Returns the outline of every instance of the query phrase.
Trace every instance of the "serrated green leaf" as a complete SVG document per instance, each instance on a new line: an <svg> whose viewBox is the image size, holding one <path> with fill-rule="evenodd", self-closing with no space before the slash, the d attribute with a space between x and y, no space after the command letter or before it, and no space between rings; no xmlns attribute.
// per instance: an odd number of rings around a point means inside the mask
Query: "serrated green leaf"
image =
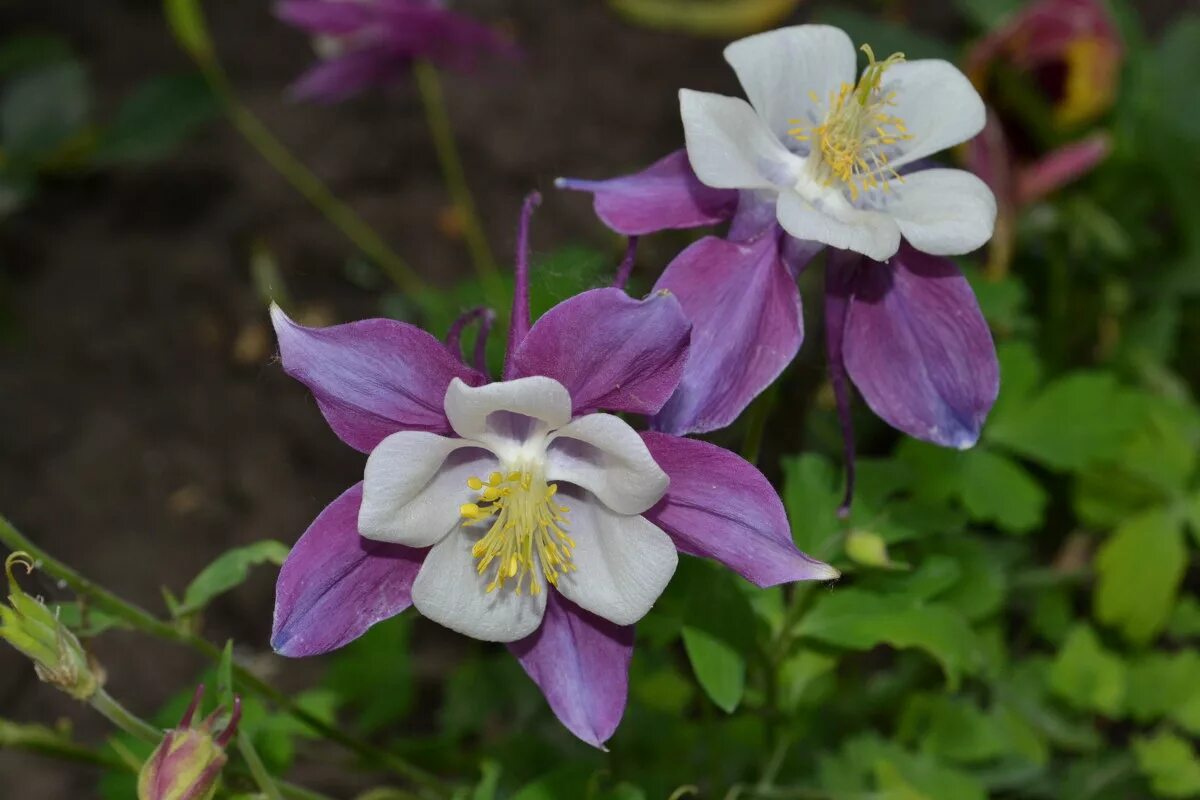
<svg viewBox="0 0 1200 800"><path fill-rule="evenodd" d="M1148 778L1158 797L1175 798L1189 798L1200 794L1200 761L1190 742L1172 733L1164 732L1148 737L1134 737L1132 746L1140 771Z"/></svg>
<svg viewBox="0 0 1200 800"><path fill-rule="evenodd" d="M993 522L1003 530L1015 533L1027 533L1038 527L1042 522L1048 497L1041 485L1021 466L1009 458L981 447L963 454L959 479L959 493L964 506L973 519L980 522Z"/></svg>
<svg viewBox="0 0 1200 800"><path fill-rule="evenodd" d="M147 161L167 156L201 125L217 115L219 106L205 79L200 74L156 77L142 85L122 104L115 118L102 134L93 155L94 160L104 163L123 161Z"/></svg>
<svg viewBox="0 0 1200 800"><path fill-rule="evenodd" d="M262 564L282 565L289 552L289 547L279 542L268 539L227 551L216 559L198 575L186 589L182 603L173 611L177 617L201 611L214 598L238 586L246 580L252 567Z"/></svg>
<svg viewBox="0 0 1200 800"><path fill-rule="evenodd" d="M1077 709L1099 712L1109 717L1118 717L1125 701L1127 680L1126 665L1118 657L1104 648L1093 630L1085 625L1077 625L1068 636L1055 658L1049 674L1049 685L1053 692Z"/></svg>
<svg viewBox="0 0 1200 800"><path fill-rule="evenodd" d="M1187 554L1179 521L1164 511L1155 510L1126 521L1102 546L1094 562L1098 576L1093 596L1094 611L1098 620L1117 629L1130 641L1139 644L1149 642L1165 628L1176 599L1187 563Z"/></svg>
<svg viewBox="0 0 1200 800"><path fill-rule="evenodd" d="M885 643L897 648L919 648L939 662L951 690L957 689L962 673L973 673L979 666L979 653L974 635L964 618L951 608L935 604L907 603L898 596L875 594L851 588L833 590L822 596L804 618L796 631L799 635L848 649L868 650Z"/></svg>

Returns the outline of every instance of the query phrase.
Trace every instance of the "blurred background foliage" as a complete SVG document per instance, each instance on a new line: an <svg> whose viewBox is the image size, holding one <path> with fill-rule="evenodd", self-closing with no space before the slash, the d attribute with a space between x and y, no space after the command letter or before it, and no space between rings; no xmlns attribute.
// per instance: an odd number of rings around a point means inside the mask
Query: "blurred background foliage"
<svg viewBox="0 0 1200 800"><path fill-rule="evenodd" d="M760 465L779 482L800 548L844 570L838 584L759 590L704 563L687 560L652 614L639 625L627 718L604 754L579 743L557 724L534 687L503 649L472 642L453 660L411 647L415 615L392 619L321 663L320 676L294 700L312 713L464 785L461 798L632 800L673 797L971 800L990 797L1102 800L1200 797L1200 578L1195 557L1200 541L1200 314L1200 97L1200 14L1172 8L1153 36L1133 0L1111 0L1120 46L1110 100L1085 119L1061 123L1044 76L997 69L988 99L1023 130L1011 154L1048 153L1090 131L1108 136L1109 156L1080 178L1013 210L1012 228L982 257L962 260L996 337L1002 368L1001 396L977 448L960 453L898 438L865 412L856 416L862 450L858 496L848 521L837 517L842 482L838 428L829 388L814 377L813 355L793 369L768 396L773 409ZM149 79L107 115L96 114L87 66L63 39L10 31L0 43L0 216L19 215L30 200L75 178L166 158L222 109L199 73ZM796 19L836 23L880 51L964 61L968 46L1000 28L1025 5L1019 0L957 0L938 9L954 20L920 30L905 21L905 2L823 6L813 14L795 0L609 0L612 11L632 25L725 39ZM282 560L288 545L267 541L232 550L166 598L174 623L200 631L209 602ZM416 293L394 293L370 262L357 257L346 264L347 279L377 294L380 313L421 322L438 334L485 293L478 280ZM535 269L535 315L559 299L608 280L616 258L598 236L542 255ZM251 698L243 724L273 774L334 758L304 724ZM70 731L10 720L0 727L0 745L37 750L38 742L70 740ZM67 603L60 613L86 637L105 635L121 622ZM263 250L251 269L265 293L289 303L277 263ZM133 775L113 768L99 782L105 798L131 798ZM103 751L145 757L150 748L118 736ZM172 725L192 692L182 686L159 720ZM360 795L365 800L410 797L403 789L377 788ZM11 334L16 323L0 282L0 320ZM806 353L820 353L817 320L809 319ZM647 289L663 264L643 264L636 278ZM805 297L816 297L819 269L801 278ZM717 438L737 448L746 432L737 426ZM490 358L499 360L503 337L492 335ZM246 790L235 776L221 796ZM241 642L255 654L265 642Z"/></svg>

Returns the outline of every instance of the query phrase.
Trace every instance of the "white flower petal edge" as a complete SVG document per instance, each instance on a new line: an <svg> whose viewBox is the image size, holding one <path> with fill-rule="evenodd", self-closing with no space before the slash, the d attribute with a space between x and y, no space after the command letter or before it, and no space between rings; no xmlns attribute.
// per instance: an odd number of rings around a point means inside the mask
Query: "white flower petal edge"
<svg viewBox="0 0 1200 800"><path fill-rule="evenodd" d="M479 537L478 532L459 526L430 550L413 584L412 591L413 604L422 615L461 634L484 641L513 642L530 635L540 625L545 609L548 592L517 594L510 589L487 592L487 582L477 573L477 563L472 554L472 546Z"/></svg>
<svg viewBox="0 0 1200 800"><path fill-rule="evenodd" d="M668 488L669 478L655 462L641 437L624 421L613 415L597 413L577 419L552 434L546 455L546 478L550 481L565 481L587 489L615 512L628 515L639 514L648 510L662 498Z"/></svg>
<svg viewBox="0 0 1200 800"><path fill-rule="evenodd" d="M824 102L832 91L836 93L843 83L854 83L856 70L856 50L848 35L840 29L823 25L800 25L757 34L732 43L724 51L725 58L735 71L743 88L753 107L778 139L783 140L797 119L818 123L818 107L811 101L810 91Z"/></svg>
<svg viewBox="0 0 1200 800"><path fill-rule="evenodd" d="M547 377L534 376L475 387L469 386L457 378L453 379L446 393L444 407L452 428L461 437L483 443L503 458L516 442L538 439L535 430L514 430L512 415L521 415L541 422L543 435L550 429L566 425L571 419L572 403L569 393L559 382Z"/></svg>
<svg viewBox="0 0 1200 800"><path fill-rule="evenodd" d="M793 182L802 161L788 151L750 105L743 99L684 89L679 94L688 156L692 167L703 183L716 188L743 189L778 189Z"/></svg>
<svg viewBox="0 0 1200 800"><path fill-rule="evenodd" d="M890 111L904 121L913 138L898 143L900 154L891 161L892 167L897 168L969 140L982 131L986 121L986 109L981 97L965 75L953 65L943 60L929 59L898 63L886 70L881 89L884 93L895 92L895 104Z"/></svg>
<svg viewBox="0 0 1200 800"><path fill-rule="evenodd" d="M472 474L487 473L496 462L494 456L471 441L443 437L429 432L401 431L385 438L370 454L365 470L362 502L358 518L359 534L367 538L415 547L427 547L442 539L458 521L460 504L465 501L467 493L466 480Z"/></svg>
<svg viewBox="0 0 1200 800"><path fill-rule="evenodd" d="M993 233L997 211L996 201L990 188L974 174L954 169L930 169L906 175L902 183L896 183L895 196L887 209L895 219L905 238L917 249L935 255L957 255L973 251L988 241Z"/></svg>
<svg viewBox="0 0 1200 800"><path fill-rule="evenodd" d="M616 514L582 491L570 496L572 534L576 544L573 557L578 569L560 577L557 590L581 607L618 625L632 625L646 614L668 584L678 564L678 552L670 536L641 516Z"/></svg>
<svg viewBox="0 0 1200 800"><path fill-rule="evenodd" d="M896 221L886 214L876 211L855 209L841 197L825 198L817 197L816 201L827 205L840 205L840 218L819 209L796 192L786 192L779 196L776 208L777 219L786 232L797 239L820 242L835 247L860 253L878 261L886 260L898 251L902 233Z"/></svg>

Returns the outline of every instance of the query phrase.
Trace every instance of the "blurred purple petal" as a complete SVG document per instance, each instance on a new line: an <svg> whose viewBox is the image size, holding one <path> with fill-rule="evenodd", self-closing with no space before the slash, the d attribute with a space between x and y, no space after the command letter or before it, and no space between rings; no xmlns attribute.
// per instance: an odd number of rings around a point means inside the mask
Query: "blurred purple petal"
<svg viewBox="0 0 1200 800"><path fill-rule="evenodd" d="M659 411L675 390L683 373L691 328L676 298L658 291L643 300L633 299L617 288L603 288L585 292L555 306L537 321L514 354L515 376L542 375L556 379L570 391L576 416L600 409L650 415Z"/></svg>
<svg viewBox="0 0 1200 800"><path fill-rule="evenodd" d="M843 345L846 370L872 410L892 426L919 439L959 449L974 445L999 389L998 363L992 337L969 284L950 260L921 253L906 244L889 262L880 263L843 254L831 260L827 280L850 289Z"/></svg>
<svg viewBox="0 0 1200 800"><path fill-rule="evenodd" d="M283 0L275 5L275 14L279 19L287 24L315 35L339 36L354 33L375 19L377 12L368 3L350 2L331 2L331 0Z"/></svg>
<svg viewBox="0 0 1200 800"><path fill-rule="evenodd" d="M1024 205L1043 199L1058 189L1084 176L1107 157L1111 150L1111 138L1105 133L1097 133L1080 141L1062 146L1032 164L1025 166L1018 171L1016 192L1019 204Z"/></svg>
<svg viewBox="0 0 1200 800"><path fill-rule="evenodd" d="M277 585L272 646L280 654L292 657L310 656L338 649L363 634L371 625L400 613L411 605L411 587L427 551L367 540L358 535L357 521L362 495L362 483L354 485L321 512L295 546L281 569Z"/></svg>
<svg viewBox="0 0 1200 800"><path fill-rule="evenodd" d="M352 52L319 62L304 73L289 88L288 92L292 99L325 103L337 103L355 95L367 88L404 72L411 64L411 58L396 58L379 46Z"/></svg>
<svg viewBox="0 0 1200 800"><path fill-rule="evenodd" d="M654 288L674 293L693 326L691 349L679 389L656 418L655 427L669 433L707 432L729 425L784 369L799 349L804 334L800 296L791 271L781 257L781 238L773 228L750 242L736 243L709 236L685 249L668 267Z"/></svg>
<svg viewBox="0 0 1200 800"><path fill-rule="evenodd" d="M628 693L628 674L634 642L634 626L616 626L578 607L555 591L549 593L543 624L533 635L508 646L523 668L543 692L552 710L565 727L583 741L601 749L622 720Z"/></svg>
<svg viewBox="0 0 1200 800"><path fill-rule="evenodd" d="M446 389L456 376L472 387L486 383L486 378L457 360L443 344L429 334L413 326L388 319L370 319L324 328L308 328L294 323L277 306L272 308L272 320L277 334L284 371L309 387L331 428L347 445L368 453L385 437L402 429L447 433L451 432L443 407Z"/></svg>
<svg viewBox="0 0 1200 800"><path fill-rule="evenodd" d="M691 168L685 150L677 150L639 173L601 181L561 178L555 183L559 188L593 193L596 215L611 229L626 236L639 235L670 229L696 227L716 224L732 217L738 205L738 191L711 188L700 182Z"/></svg>
<svg viewBox="0 0 1200 800"><path fill-rule="evenodd" d="M709 443L647 431L641 435L657 464L670 476L670 485L666 496L644 516L668 534L682 553L714 559L761 587L802 580L827 580L839 576L835 569L800 552L793 543L789 521L776 491L758 469L737 455Z"/></svg>

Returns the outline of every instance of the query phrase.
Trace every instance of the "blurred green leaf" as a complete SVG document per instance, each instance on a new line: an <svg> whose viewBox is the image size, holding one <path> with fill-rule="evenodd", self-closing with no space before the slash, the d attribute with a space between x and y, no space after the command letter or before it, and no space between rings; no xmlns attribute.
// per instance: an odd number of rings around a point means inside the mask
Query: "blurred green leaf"
<svg viewBox="0 0 1200 800"><path fill-rule="evenodd" d="M1049 676L1049 684L1054 693L1075 707L1084 710L1099 712L1109 717L1118 717L1126 696L1126 666L1118 657L1105 649L1090 626L1079 624L1071 631L1054 660Z"/></svg>
<svg viewBox="0 0 1200 800"><path fill-rule="evenodd" d="M897 739L907 744L919 744L922 751L951 762L968 764L986 762L997 758L1009 751L1008 737L997 719L962 698L930 694L920 694L909 699L900 715Z"/></svg>
<svg viewBox="0 0 1200 800"><path fill-rule="evenodd" d="M471 796L471 800L494 800L502 773L502 767L497 761L487 760L480 765L481 777Z"/></svg>
<svg viewBox="0 0 1200 800"><path fill-rule="evenodd" d="M818 774L821 785L835 798L881 797L890 800L986 800L986 789L968 773L942 763L930 755L912 753L873 734L864 734L848 740L836 756L825 754L818 759Z"/></svg>
<svg viewBox="0 0 1200 800"><path fill-rule="evenodd" d="M611 7L631 22L648 27L723 38L727 38L765 30L780 21L799 5L801 0L609 0Z"/></svg>
<svg viewBox="0 0 1200 800"><path fill-rule="evenodd" d="M1118 384L1113 375L1099 372L1078 372L1059 379L1046 386L1029 404L1019 411L1006 413L985 429L987 439L1054 469L1077 470L1095 461L1115 456L1127 437L1140 421L1141 404L1136 394Z"/></svg>
<svg viewBox="0 0 1200 800"><path fill-rule="evenodd" d="M219 114L219 106L205 79L199 74L156 77L145 83L120 107L115 118L101 135L92 157L98 162L149 161L167 156L200 126Z"/></svg>
<svg viewBox="0 0 1200 800"><path fill-rule="evenodd" d="M917 648L925 651L939 662L951 690L957 689L962 673L972 673L979 667L979 656L974 635L964 618L949 607L915 602L906 603L897 596L879 595L852 588L833 590L822 596L803 619L797 630L799 635L848 649L868 650L885 643L897 648Z"/></svg>
<svg viewBox="0 0 1200 800"><path fill-rule="evenodd" d="M8 37L0 45L0 78L59 62L72 60L71 48L67 41L57 36L31 34Z"/></svg>
<svg viewBox="0 0 1200 800"><path fill-rule="evenodd" d="M1193 735L1200 735L1200 652L1189 650L1177 653L1150 652L1129 663L1127 706L1130 716L1139 723L1156 722L1168 717Z"/></svg>
<svg viewBox="0 0 1200 800"><path fill-rule="evenodd" d="M1025 0L955 0L955 4L958 8L960 13L979 28L988 31L998 26L1008 18L1026 5Z"/></svg>
<svg viewBox="0 0 1200 800"><path fill-rule="evenodd" d="M974 449L963 454L959 487L962 503L973 519L982 522L994 522L1000 529L1016 533L1027 533L1041 525L1048 499L1046 492L1023 467L1005 456L983 449Z"/></svg>
<svg viewBox="0 0 1200 800"><path fill-rule="evenodd" d="M1168 632L1171 637L1178 639L1200 639L1200 601L1194 596L1189 594L1181 597L1174 610L1168 624Z"/></svg>
<svg viewBox="0 0 1200 800"><path fill-rule="evenodd" d="M1158 72L1162 84L1151 99L1156 105L1155 109L1160 120L1194 142L1200 141L1200 107L1195 103L1178 101L1189 96L1192 77L1200 73L1200 15L1193 12L1182 16L1167 27L1164 37L1157 49L1157 60Z"/></svg>
<svg viewBox="0 0 1200 800"><path fill-rule="evenodd" d="M1163 732L1147 737L1135 737L1131 743L1140 770L1149 780L1158 797L1173 798L1189 798L1200 794L1200 762L1191 744L1186 740L1172 733Z"/></svg>
<svg viewBox="0 0 1200 800"><path fill-rule="evenodd" d="M282 565L290 549L278 541L264 540L248 545L232 549L223 554L202 570L186 589L182 603L172 611L177 617L201 611L214 598L238 586L246 580L252 567L262 564Z"/></svg>
<svg viewBox="0 0 1200 800"><path fill-rule="evenodd" d="M745 689L746 656L753 651L756 620L752 607L728 573L704 565L707 576L697 575L690 581L687 611L682 632L685 650L700 685L715 704L729 714L740 704Z"/></svg>
<svg viewBox="0 0 1200 800"><path fill-rule="evenodd" d="M880 59L891 53L901 52L910 60L923 59L941 59L953 62L957 60L955 48L943 40L919 32L912 26L892 22L854 10L846 6L839 4L820 8L815 21L841 28L849 34L855 45L869 44Z"/></svg>
<svg viewBox="0 0 1200 800"><path fill-rule="evenodd" d="M513 796L512 800L560 800L564 798L586 798L596 769L588 765L575 763L564 765L542 776L520 788Z"/></svg>
<svg viewBox="0 0 1200 800"><path fill-rule="evenodd" d="M793 538L800 550L816 558L828 561L834 557L842 528L837 516L837 511L841 498L834 469L828 460L817 454L809 453L782 461L785 478L782 495L792 526Z"/></svg>
<svg viewBox="0 0 1200 800"><path fill-rule="evenodd" d="M0 144L10 160L32 160L49 156L82 131L86 124L91 104L91 93L84 67L76 61L61 61L20 73L9 81L0 100Z"/></svg>
<svg viewBox="0 0 1200 800"><path fill-rule="evenodd" d="M1175 602L1187 563L1187 554L1180 521L1162 510L1153 510L1125 522L1101 547L1094 562L1099 577L1092 597L1097 620L1116 628L1131 642L1144 645L1158 635L1166 625Z"/></svg>
<svg viewBox="0 0 1200 800"><path fill-rule="evenodd" d="M356 727L364 733L371 733L400 723L411 709L414 692L410 646L411 620L402 616L376 624L362 636L339 651L331 661L322 685L337 694L343 704L353 711Z"/></svg>

